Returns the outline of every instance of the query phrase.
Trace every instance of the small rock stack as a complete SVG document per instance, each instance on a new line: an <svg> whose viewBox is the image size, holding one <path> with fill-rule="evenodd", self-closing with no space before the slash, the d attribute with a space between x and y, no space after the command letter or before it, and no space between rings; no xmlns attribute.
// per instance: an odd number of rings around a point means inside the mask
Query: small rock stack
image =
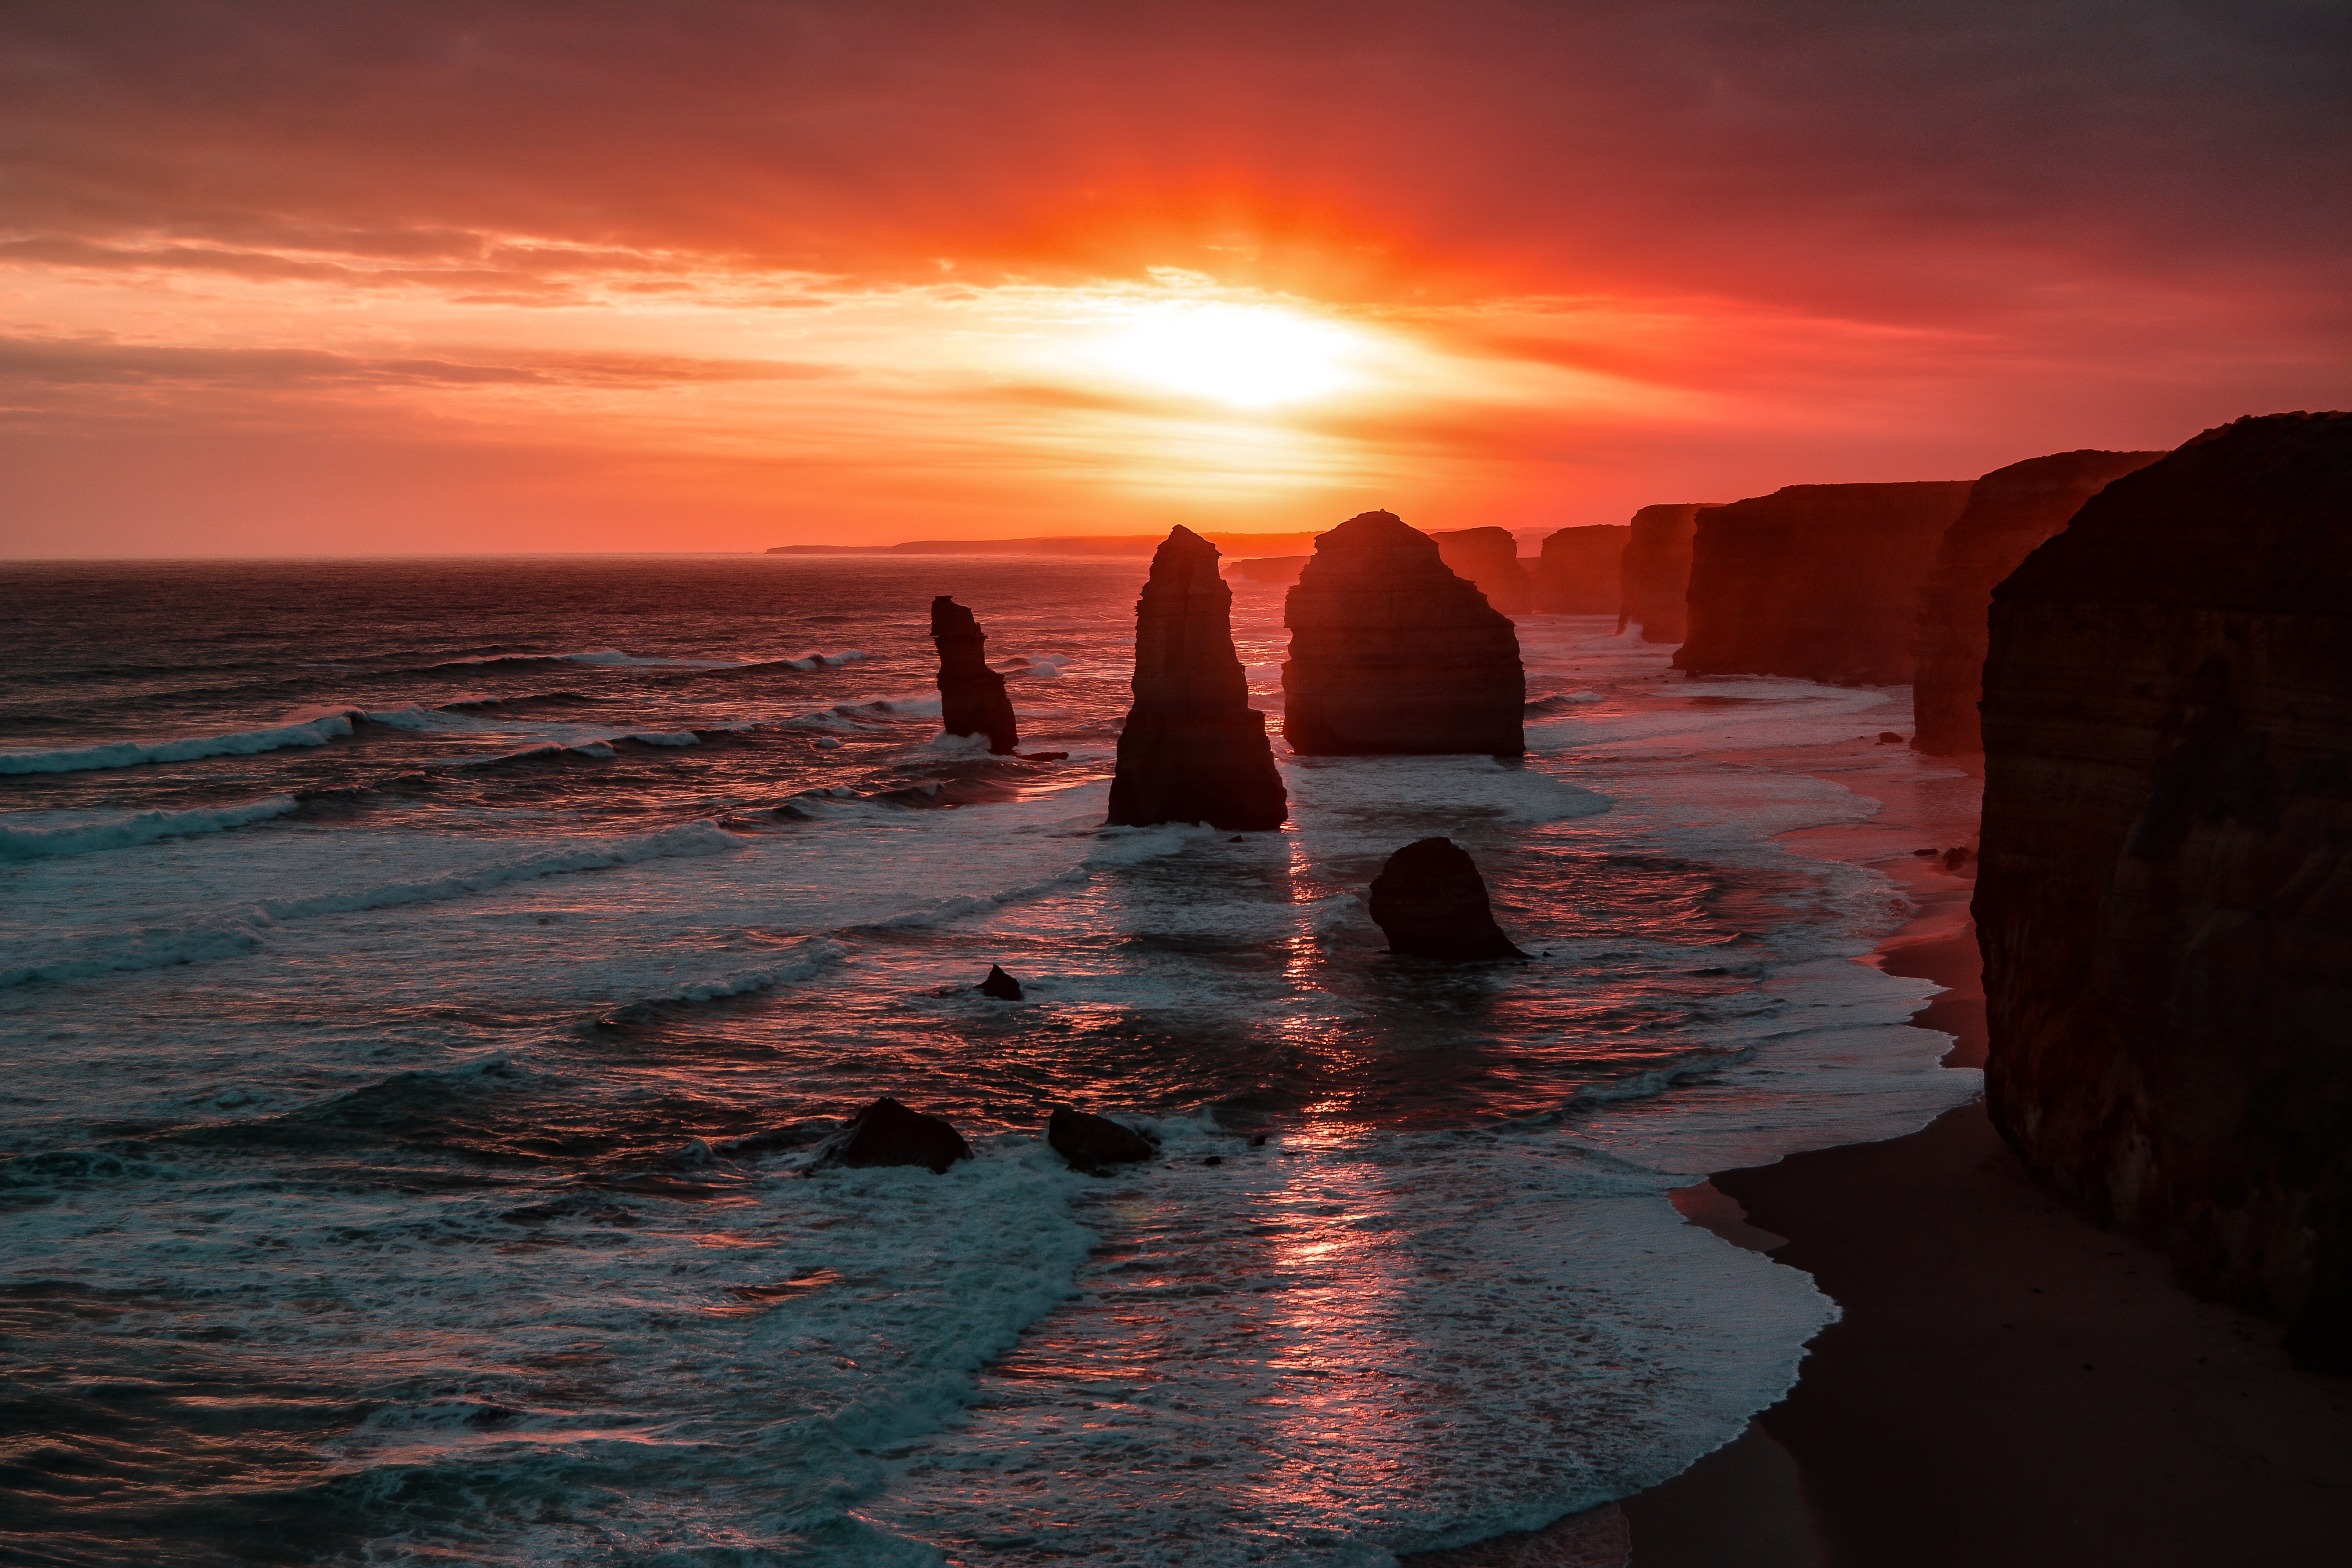
<svg viewBox="0 0 2352 1568"><path fill-rule="evenodd" d="M950 595L937 596L931 604L931 636L940 657L938 682L942 700L942 727L947 735L987 735L992 753L1013 753L1018 744L1016 722L1003 677L985 664L985 637L971 610L956 604Z"/></svg>

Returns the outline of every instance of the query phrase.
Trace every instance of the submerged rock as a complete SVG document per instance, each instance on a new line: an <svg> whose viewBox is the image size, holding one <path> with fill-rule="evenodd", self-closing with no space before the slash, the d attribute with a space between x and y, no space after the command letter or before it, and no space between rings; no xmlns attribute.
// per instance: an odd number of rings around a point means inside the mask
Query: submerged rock
<svg viewBox="0 0 2352 1568"><path fill-rule="evenodd" d="M1160 546L1139 602L1132 706L1119 738L1108 821L1116 826L1200 822L1228 830L1269 830L1280 827L1287 814L1286 794L1273 760L1263 715L1250 708L1245 678L1233 644L1230 625L1231 589L1219 575L1217 548L1181 525Z"/></svg>
<svg viewBox="0 0 2352 1568"><path fill-rule="evenodd" d="M1293 634L1284 676L1286 702L1284 734L1295 752L1308 755L1521 753L1525 682L1514 624L1444 563L1434 542L1389 511L1364 512L1324 534L1286 601L1286 623Z"/></svg>
<svg viewBox="0 0 2352 1568"><path fill-rule="evenodd" d="M1696 514L1708 503L1664 503L1641 508L1630 521L1628 541L1620 563L1621 592L1618 629L1621 633L1630 625L1640 625L1644 642L1676 644L1685 639L1687 622L1686 598L1691 573Z"/></svg>
<svg viewBox="0 0 2352 1568"><path fill-rule="evenodd" d="M1507 530L1495 525L1472 529L1432 531L1427 536L1438 545L1441 561L1457 575L1470 581L1486 597L1491 607L1508 616L1527 614L1537 608L1538 587L1518 558L1517 538Z"/></svg>
<svg viewBox="0 0 2352 1568"><path fill-rule="evenodd" d="M2352 1373L2352 414L2244 418L2105 486L1993 593L1982 708L1986 784L1974 913L1983 951L1990 1037L1986 1103L2031 1173L2100 1220L2164 1249L2189 1288L2289 1321L2288 1348L2304 1364Z"/></svg>
<svg viewBox="0 0 2352 1568"><path fill-rule="evenodd" d="M1970 753L1982 750L1978 708L1988 641L1988 614L1993 590L2038 545L2064 528L2084 502L2113 480L2157 461L2164 452L2080 450L2022 461L1988 473L1976 481L1964 510L1945 532L1922 593L1916 647L1915 706L1916 750L1937 755Z"/></svg>
<svg viewBox="0 0 2352 1568"><path fill-rule="evenodd" d="M982 994L994 999L1013 1001L1023 1000L1024 994L1020 983L998 966L992 964L988 974L977 987Z"/></svg>
<svg viewBox="0 0 2352 1568"><path fill-rule="evenodd" d="M1912 679L1919 593L1944 532L1964 508L1973 481L1790 486L1766 496L1696 510L1685 636L1674 666L1695 674L1766 674L1851 685L1903 684Z"/></svg>
<svg viewBox="0 0 2352 1568"><path fill-rule="evenodd" d="M1435 836L1416 841L1393 853L1370 888L1370 916L1389 938L1391 952L1402 955L1462 962L1526 958L1494 921L1484 880L1471 857L1448 838Z"/></svg>
<svg viewBox="0 0 2352 1568"><path fill-rule="evenodd" d="M1157 1154L1157 1145L1147 1136L1112 1120L1061 1106L1051 1112L1047 1132L1048 1145L1065 1157L1073 1169L1090 1172L1103 1165L1148 1160Z"/></svg>
<svg viewBox="0 0 2352 1568"><path fill-rule="evenodd" d="M1534 574L1536 589L1535 608L1541 613L1585 615L1616 614L1621 605L1621 563L1633 531L1628 525L1591 525L1559 529L1545 538Z"/></svg>
<svg viewBox="0 0 2352 1568"><path fill-rule="evenodd" d="M921 1166L941 1174L954 1163L973 1158L966 1142L946 1120L913 1111L894 1099L884 1096L858 1113L842 1131L828 1139L808 1169L809 1173L837 1167Z"/></svg>
<svg viewBox="0 0 2352 1568"><path fill-rule="evenodd" d="M955 736L986 735L992 753L1012 753L1018 748L1016 721L1003 677L986 665L984 649L985 637L971 610L955 603L951 596L940 595L931 602L931 637L940 656L938 683L941 695L942 731Z"/></svg>

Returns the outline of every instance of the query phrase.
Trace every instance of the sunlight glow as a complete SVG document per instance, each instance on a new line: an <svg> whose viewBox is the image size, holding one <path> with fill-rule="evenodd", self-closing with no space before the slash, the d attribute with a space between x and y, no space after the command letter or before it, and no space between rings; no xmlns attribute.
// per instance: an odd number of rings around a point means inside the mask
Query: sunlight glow
<svg viewBox="0 0 2352 1568"><path fill-rule="evenodd" d="M1168 310L1119 331L1097 344L1094 356L1113 370L1133 377L1249 409L1292 402L1340 391L1362 381L1360 363L1368 344L1347 330L1273 307L1209 303Z"/></svg>

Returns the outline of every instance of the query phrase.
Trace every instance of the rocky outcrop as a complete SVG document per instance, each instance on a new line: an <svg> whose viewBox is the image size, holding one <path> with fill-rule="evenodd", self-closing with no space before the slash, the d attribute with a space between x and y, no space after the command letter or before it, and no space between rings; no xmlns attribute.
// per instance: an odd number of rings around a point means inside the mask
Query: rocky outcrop
<svg viewBox="0 0 2352 1568"><path fill-rule="evenodd" d="M1534 573L1536 586L1535 608L1540 613L1583 615L1614 614L1619 610L1621 562L1633 532L1627 525L1592 525L1559 529L1545 538Z"/></svg>
<svg viewBox="0 0 2352 1568"><path fill-rule="evenodd" d="M1469 855L1444 837L1433 837L1415 841L1394 853L1370 885L1368 902L1372 918L1389 939L1391 952L1400 955L1458 962L1492 961L1527 957L1503 933L1493 918L1484 880Z"/></svg>
<svg viewBox="0 0 2352 1568"><path fill-rule="evenodd" d="M1987 616L1993 587L2009 575L2033 548L2065 527L2081 505L2112 480L2159 459L2165 453L2081 450L2026 460L1992 471L1975 482L1965 509L1946 531L1922 593L1916 647L1914 746L1938 756L1973 752L1982 750L1977 708L1987 644Z"/></svg>
<svg viewBox="0 0 2352 1568"><path fill-rule="evenodd" d="M2242 419L2105 487L1993 593L1982 709L1987 784L1975 914L1984 957L1990 1039L1986 1097L1995 1121L2032 1173L2101 1220L2164 1247L2190 1287L2290 1321L2289 1345L2305 1363L2352 1372L2352 414Z"/></svg>
<svg viewBox="0 0 2352 1568"><path fill-rule="evenodd" d="M1047 1139L1050 1147L1064 1156L1072 1169L1091 1173L1105 1165L1149 1160L1158 1152L1156 1144L1141 1133L1111 1120L1066 1107L1054 1109L1049 1119Z"/></svg>
<svg viewBox="0 0 2352 1568"><path fill-rule="evenodd" d="M1017 726L1003 677L985 664L985 637L971 610L955 603L951 596L940 595L931 604L931 635L940 659L938 680L942 700L942 727L947 735L987 735L992 753L1011 753L1018 748Z"/></svg>
<svg viewBox="0 0 2352 1568"><path fill-rule="evenodd" d="M1180 525L1160 547L1139 603L1132 706L1120 736L1108 822L1118 826L1199 822L1236 832L1278 828L1287 815L1286 794L1272 759L1263 715L1250 708L1245 679L1231 638L1231 588L1219 577L1217 548Z"/></svg>
<svg viewBox="0 0 2352 1568"><path fill-rule="evenodd" d="M1618 629L1621 633L1630 625L1640 625L1644 642L1674 644L1685 640L1686 630L1685 597L1690 581L1696 513L1707 503L1664 503L1640 508L1629 524L1629 538L1620 563L1621 584Z"/></svg>
<svg viewBox="0 0 2352 1568"><path fill-rule="evenodd" d="M1285 620L1293 634L1285 671L1285 736L1295 752L1307 755L1482 753L1520 755L1525 683L1515 627L1476 588L1444 565L1435 542L1385 510L1360 514L1319 537L1318 549L1287 596Z"/></svg>
<svg viewBox="0 0 2352 1568"><path fill-rule="evenodd" d="M1301 554L1296 555L1252 558L1234 561L1224 565L1223 574L1227 578L1280 586L1286 586L1295 583L1301 569L1311 556Z"/></svg>
<svg viewBox="0 0 2352 1568"><path fill-rule="evenodd" d="M843 1131L827 1141L807 1169L807 1174L836 1167L922 1166L942 1174L951 1163L973 1158L971 1148L950 1124L942 1119L916 1112L894 1099L884 1096L859 1112Z"/></svg>
<svg viewBox="0 0 2352 1568"><path fill-rule="evenodd" d="M1965 505L1972 481L1790 486L1764 497L1699 509L1696 515L1685 637L1673 663L1693 674L1768 674L1853 685L1903 684L1912 678L1919 593L1940 541Z"/></svg>
<svg viewBox="0 0 2352 1568"><path fill-rule="evenodd" d="M1427 536L1437 543L1441 561L1457 575L1472 583L1486 598L1491 607L1509 616L1529 613L1536 607L1536 586L1518 558L1516 536L1502 527L1488 526L1464 530L1431 531Z"/></svg>
<svg viewBox="0 0 2352 1568"><path fill-rule="evenodd" d="M1024 992L1020 983L999 966L992 964L986 976L976 987L982 994L996 1000L1019 1001L1024 999Z"/></svg>

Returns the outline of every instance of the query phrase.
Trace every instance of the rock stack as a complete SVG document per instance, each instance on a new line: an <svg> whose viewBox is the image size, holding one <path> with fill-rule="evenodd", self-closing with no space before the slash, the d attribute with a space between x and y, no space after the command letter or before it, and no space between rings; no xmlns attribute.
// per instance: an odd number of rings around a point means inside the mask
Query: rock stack
<svg viewBox="0 0 2352 1568"><path fill-rule="evenodd" d="M1629 625L1640 625L1644 642L1679 644L1686 634L1686 596L1690 578L1696 513L1707 503L1668 503L1643 507L1633 515L1622 561L1618 630L1622 633Z"/></svg>
<svg viewBox="0 0 2352 1568"><path fill-rule="evenodd" d="M1237 832L1279 828L1287 815L1286 794L1272 758L1263 716L1249 707L1245 678L1233 645L1230 626L1231 588L1221 579L1217 548L1181 525L1160 545L1138 605L1138 632L1132 688L1135 698L1119 741L1108 822L1117 826L1198 822Z"/></svg>
<svg viewBox="0 0 2352 1568"><path fill-rule="evenodd" d="M1525 683L1515 628L1475 588L1445 566L1433 542L1386 510L1360 514L1319 537L1317 551L1287 596L1285 619L1293 635L1284 673L1286 707L1284 733L1294 751L1307 755L1486 753L1521 754Z"/></svg>
<svg viewBox="0 0 2352 1568"><path fill-rule="evenodd" d="M967 1142L945 1119L917 1112L894 1099L884 1096L861 1110L844 1129L821 1144L814 1159L804 1169L805 1175L835 1168L921 1166L941 1174L953 1163L974 1158Z"/></svg>
<svg viewBox="0 0 2352 1568"><path fill-rule="evenodd" d="M985 637L971 610L955 603L951 596L940 595L931 602L931 635L940 655L938 683L942 701L942 724L945 733L957 736L987 735L992 753L1012 753L1017 749L1017 727L1003 677L986 666L984 650Z"/></svg>
<svg viewBox="0 0 2352 1568"><path fill-rule="evenodd" d="M2111 481L2158 460L2165 453L2080 450L2027 460L1990 472L1974 483L1967 506L1945 533L1922 595L1916 653L1915 703L1916 750L1940 756L1982 750L1977 707L1988 640L1987 617L1993 587L2010 574L2033 548L2065 527L2082 504Z"/></svg>
<svg viewBox="0 0 2352 1568"><path fill-rule="evenodd" d="M2289 1321L2288 1347L2304 1364L2352 1372L2352 414L2244 418L2107 485L1993 592L1982 708L1986 775L1980 870L1973 908L1983 952L1990 1045L1986 1087L1990 1115L2032 1173L2096 1217L2167 1250L2188 1286Z"/></svg>
<svg viewBox="0 0 2352 1568"><path fill-rule="evenodd" d="M1673 663L1691 674L1778 674L1847 685L1903 684L1912 678L1920 591L1945 531L1962 511L1973 481L1790 486L1772 494L1696 511L1685 640Z"/></svg>
<svg viewBox="0 0 2352 1568"><path fill-rule="evenodd" d="M1529 613L1536 607L1537 588L1518 559L1516 536L1502 527L1490 526L1463 530L1432 531L1427 536L1437 543L1441 560L1453 573L1475 585L1493 608L1511 616Z"/></svg>
<svg viewBox="0 0 2352 1568"><path fill-rule="evenodd" d="M1583 615L1616 614L1621 605L1620 563L1633 531L1627 525L1591 525L1559 529L1545 538L1535 574L1537 588L1536 608L1541 613Z"/></svg>
<svg viewBox="0 0 2352 1568"><path fill-rule="evenodd" d="M1368 900L1370 914L1398 955L1461 962L1519 959L1528 956L1509 942L1494 921L1484 880L1469 855L1444 837L1421 838L1392 854L1370 886Z"/></svg>

